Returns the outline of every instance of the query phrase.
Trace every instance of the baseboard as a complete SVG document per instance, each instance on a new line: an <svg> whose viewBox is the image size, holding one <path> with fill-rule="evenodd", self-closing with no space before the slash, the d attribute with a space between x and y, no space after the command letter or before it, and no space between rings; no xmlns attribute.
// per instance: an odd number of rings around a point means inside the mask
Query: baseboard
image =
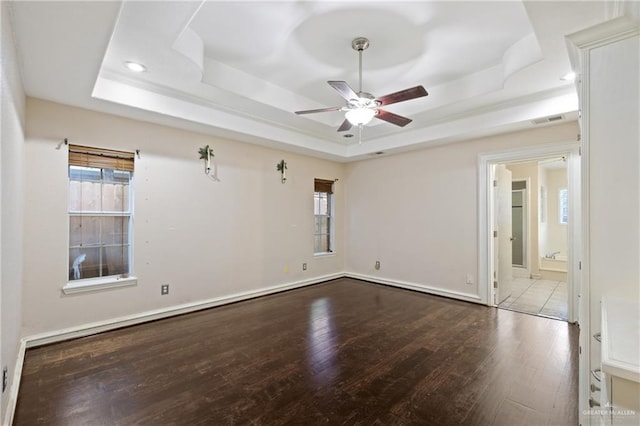
<svg viewBox="0 0 640 426"><path fill-rule="evenodd" d="M91 335L115 329L196 311L250 299L319 283L343 277L345 273L336 273L299 281L278 285L258 290L239 293L232 295L215 298L173 306L112 319L54 331L25 337L26 348L30 348L62 341Z"/></svg>
<svg viewBox="0 0 640 426"><path fill-rule="evenodd" d="M116 318L24 337L23 344L27 348L39 346L91 335L115 329L160 319L245 300L315 284L339 278L346 277L432 294L475 303L485 304L478 295L447 290L415 283L388 279L351 272L342 272L274 286L258 290L239 293L232 295L183 304Z"/></svg>
<svg viewBox="0 0 640 426"><path fill-rule="evenodd" d="M19 347L11 385L9 389L8 400L7 406L2 421L2 425L7 426L12 425L16 407L20 384L26 349L26 339L21 339Z"/></svg>
<svg viewBox="0 0 640 426"><path fill-rule="evenodd" d="M486 304L477 294L465 293L437 288L420 284L397 280L392 280L373 276L350 272L346 272L344 276L347 277L397 287L445 297L480 304Z"/></svg>

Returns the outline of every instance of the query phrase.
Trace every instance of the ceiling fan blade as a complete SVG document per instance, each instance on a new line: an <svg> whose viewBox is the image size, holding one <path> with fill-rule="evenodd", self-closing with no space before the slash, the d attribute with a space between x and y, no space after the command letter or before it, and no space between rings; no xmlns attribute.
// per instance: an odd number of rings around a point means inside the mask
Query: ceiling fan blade
<svg viewBox="0 0 640 426"><path fill-rule="evenodd" d="M352 125L346 118L341 125L337 130L337 132L341 132L350 130L352 126Z"/></svg>
<svg viewBox="0 0 640 426"><path fill-rule="evenodd" d="M310 110L297 111L294 113L298 115L305 114L315 113L324 112L339 111L343 108L341 107L330 107L326 108Z"/></svg>
<svg viewBox="0 0 640 426"><path fill-rule="evenodd" d="M429 95L422 85L396 92L377 98L378 101L380 101L380 106L383 106L404 101Z"/></svg>
<svg viewBox="0 0 640 426"><path fill-rule="evenodd" d="M354 99L360 99L356 93L346 82L342 81L328 81L327 83L335 89L342 97L348 101Z"/></svg>
<svg viewBox="0 0 640 426"><path fill-rule="evenodd" d="M403 127L412 122L412 119L395 114L384 110L378 109L378 113L374 116L377 118L398 126Z"/></svg>

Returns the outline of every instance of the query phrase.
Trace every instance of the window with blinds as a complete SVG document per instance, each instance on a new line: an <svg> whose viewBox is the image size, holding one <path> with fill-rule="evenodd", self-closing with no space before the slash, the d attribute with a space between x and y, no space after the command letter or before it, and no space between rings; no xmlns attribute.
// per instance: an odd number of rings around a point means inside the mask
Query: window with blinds
<svg viewBox="0 0 640 426"><path fill-rule="evenodd" d="M127 277L131 271L132 199L131 183L134 169L134 153L70 145L68 173L69 181L69 197L68 201L69 225L69 281L112 276Z"/></svg>
<svg viewBox="0 0 640 426"><path fill-rule="evenodd" d="M333 252L333 235L334 231L333 220L333 186L334 182L329 180L315 179L314 184L314 218L315 222L314 241L314 254L330 253Z"/></svg>

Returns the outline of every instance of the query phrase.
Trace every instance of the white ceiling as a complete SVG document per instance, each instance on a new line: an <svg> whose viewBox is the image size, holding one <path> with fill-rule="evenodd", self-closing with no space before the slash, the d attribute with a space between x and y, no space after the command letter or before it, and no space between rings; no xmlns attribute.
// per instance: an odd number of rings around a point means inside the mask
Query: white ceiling
<svg viewBox="0 0 640 426"><path fill-rule="evenodd" d="M549 2L487 1L217 1L169 2L139 1L13 2L11 10L26 92L30 96L234 139L344 161L359 159L373 152L406 150L534 126L530 120L560 114L575 119L577 100L573 83L560 80L570 69L564 36L605 20L613 14L609 3L592 1ZM358 90L358 57L350 42L361 35L372 43L363 54L363 90L378 96L422 84L430 95L385 107L389 111L412 118L413 122L403 128L375 119L363 129L362 144L335 131L345 118L342 111L296 116L292 111L344 105L345 101L325 82L342 79ZM137 61L147 66L147 72L135 74L124 68L123 61Z"/></svg>

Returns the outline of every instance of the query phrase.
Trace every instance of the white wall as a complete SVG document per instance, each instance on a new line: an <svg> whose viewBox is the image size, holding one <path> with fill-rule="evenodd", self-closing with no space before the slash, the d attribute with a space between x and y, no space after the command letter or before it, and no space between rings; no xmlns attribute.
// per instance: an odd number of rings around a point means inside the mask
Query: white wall
<svg viewBox="0 0 640 426"><path fill-rule="evenodd" d="M202 301L343 272L344 268L344 164L336 163L193 133L29 98L27 104L26 156L28 163L26 178L25 250L24 335L31 335L193 302ZM135 217L134 262L138 285L91 293L65 295L60 292L68 277L67 150L55 148L65 137L75 144L142 152L135 165ZM317 178L341 179L335 186L336 208L336 254L324 257L313 257L313 179ZM214 182L205 176L197 150L207 144L213 147L219 182ZM275 165L283 159L288 163L287 184L282 184ZM170 283L170 295L160 296L160 285ZM302 271L302 262L308 263L308 271Z"/></svg>
<svg viewBox="0 0 640 426"><path fill-rule="evenodd" d="M539 255L542 256L559 251L561 255L567 256L567 224L560 224L559 203L559 190L562 188L567 188L567 169L544 169L547 185L547 220L545 232L545 245L541 247Z"/></svg>
<svg viewBox="0 0 640 426"><path fill-rule="evenodd" d="M478 157L480 153L507 151L519 147L575 140L578 129L575 121L557 126L512 133L354 163L347 165L346 204L348 237L346 270L351 273L380 280L393 280L471 300L479 297L478 282ZM466 274L472 274L473 285L466 284ZM380 271L373 269L376 259L381 262Z"/></svg>
<svg viewBox="0 0 640 426"><path fill-rule="evenodd" d="M20 333L22 300L21 302L23 251L23 182L22 173L25 115L24 110L25 98L17 60L7 2L0 2L1 28L1 44L0 67L1 86L0 105L1 110L0 175L0 278L1 344L0 367L8 367L9 375L9 388L2 395L0 410L0 420L4 424L8 422L7 411L10 395L9 390L16 380L14 372L18 356Z"/></svg>
<svg viewBox="0 0 640 426"><path fill-rule="evenodd" d="M640 300L640 149L640 47L640 37L636 36L590 50L590 87L589 136L589 242L590 260L589 269L593 312L599 312L600 297L609 296Z"/></svg>
<svg viewBox="0 0 640 426"><path fill-rule="evenodd" d="M640 36L635 36L590 50L589 108L587 125L589 129L588 150L589 184L588 220L589 244L588 278L590 293L590 324L586 337L602 331L601 314L601 301L605 298L616 298L640 304L640 88ZM601 347L594 339L590 339L588 368L592 370L601 366ZM630 321L629 333L638 334L637 324ZM638 401L637 386L628 395ZM583 393L588 396L587 381L583 381ZM637 358L634 363L637 369L638 362ZM638 413L633 418L638 421Z"/></svg>
<svg viewBox="0 0 640 426"><path fill-rule="evenodd" d="M582 68L581 107L583 114L584 154L582 159L585 185L583 192L585 230L583 252L583 283L588 286L582 290L580 313L580 344L583 350L580 356L580 411L588 409L590 397L598 400L601 396L590 391L590 371L601 367L601 345L592 336L601 331L601 301L603 297L620 298L631 301L640 301L640 170L640 63L640 38L637 33L637 23L625 24L619 18L569 37L578 51ZM581 424L600 423L596 418L592 423L590 416L582 415ZM632 29L637 35L629 37Z"/></svg>

